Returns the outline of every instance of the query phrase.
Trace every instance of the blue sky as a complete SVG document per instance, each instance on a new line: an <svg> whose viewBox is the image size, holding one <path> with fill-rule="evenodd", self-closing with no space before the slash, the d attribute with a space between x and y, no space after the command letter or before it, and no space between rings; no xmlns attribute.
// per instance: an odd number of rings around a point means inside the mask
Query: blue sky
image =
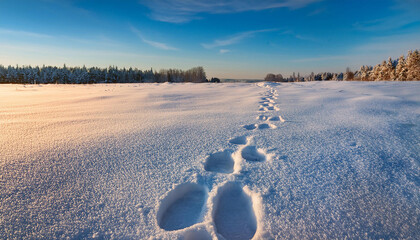
<svg viewBox="0 0 420 240"><path fill-rule="evenodd" d="M374 65L390 56L395 58L411 49L420 49L420 0L220 0L123 0L119 1L97 0L0 0L0 65L47 65L94 66L105 67L112 65L145 69L177 68L186 69L196 66L204 66L209 77L261 79L269 72L289 75L293 72L307 73L328 71L333 72L345 71L346 66L357 69L362 65Z"/></svg>

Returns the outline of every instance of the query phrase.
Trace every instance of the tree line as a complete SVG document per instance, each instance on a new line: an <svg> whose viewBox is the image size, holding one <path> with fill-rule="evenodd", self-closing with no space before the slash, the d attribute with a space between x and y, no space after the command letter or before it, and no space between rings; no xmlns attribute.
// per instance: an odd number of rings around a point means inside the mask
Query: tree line
<svg viewBox="0 0 420 240"><path fill-rule="evenodd" d="M375 66L362 66L359 70L354 72L347 68L345 73L333 73L327 72L315 74L313 72L309 75L305 76L296 75L295 73L286 79L280 74L268 74L265 78L266 81L282 82L317 81L326 81L330 80L341 81L416 81L420 80L420 54L418 49L414 51L409 51L406 58L403 54L396 60L389 58L388 61L383 61L382 63Z"/></svg>
<svg viewBox="0 0 420 240"><path fill-rule="evenodd" d="M164 69L157 72L152 69L143 71L136 68L120 68L112 66L108 68L102 68L94 67L88 68L84 67L68 67L65 65L62 67L44 66L40 67L24 66L11 66L5 67L0 64L0 83L36 84L49 84L53 83L62 84L79 84L102 83L121 83L170 82L207 82L206 75L203 67L195 67L185 71L177 69Z"/></svg>

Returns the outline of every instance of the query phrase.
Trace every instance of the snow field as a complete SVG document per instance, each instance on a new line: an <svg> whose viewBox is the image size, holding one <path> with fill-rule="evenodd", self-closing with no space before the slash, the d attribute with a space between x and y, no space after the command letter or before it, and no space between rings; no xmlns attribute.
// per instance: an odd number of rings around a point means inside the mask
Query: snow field
<svg viewBox="0 0 420 240"><path fill-rule="evenodd" d="M380 82L370 83L348 82L316 82L280 84L167 84L63 85L0 85L0 223L0 239L44 238L168 239L331 239L340 238L367 239L390 238L419 239L420 194L419 147L419 86L417 82Z"/></svg>

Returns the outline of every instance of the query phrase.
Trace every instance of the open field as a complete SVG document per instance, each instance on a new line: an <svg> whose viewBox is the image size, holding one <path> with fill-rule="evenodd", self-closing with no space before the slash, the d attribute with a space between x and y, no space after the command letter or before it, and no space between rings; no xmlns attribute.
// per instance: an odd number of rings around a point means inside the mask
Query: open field
<svg viewBox="0 0 420 240"><path fill-rule="evenodd" d="M420 82L313 82L280 84L269 83L177 84L19 85L0 85L0 239L102 238L107 239L261 239L388 239L420 239Z"/></svg>

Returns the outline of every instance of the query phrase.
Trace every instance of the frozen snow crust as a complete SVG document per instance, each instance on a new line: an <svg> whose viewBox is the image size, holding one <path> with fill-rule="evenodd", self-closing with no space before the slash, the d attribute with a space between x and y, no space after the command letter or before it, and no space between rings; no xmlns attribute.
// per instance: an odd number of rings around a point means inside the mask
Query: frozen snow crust
<svg viewBox="0 0 420 240"><path fill-rule="evenodd" d="M81 239L295 239L420 239L420 233L420 133L420 84L416 82L313 82L278 84L269 83L249 84L167 84L29 85L0 85L0 239L51 239L58 238Z"/></svg>

